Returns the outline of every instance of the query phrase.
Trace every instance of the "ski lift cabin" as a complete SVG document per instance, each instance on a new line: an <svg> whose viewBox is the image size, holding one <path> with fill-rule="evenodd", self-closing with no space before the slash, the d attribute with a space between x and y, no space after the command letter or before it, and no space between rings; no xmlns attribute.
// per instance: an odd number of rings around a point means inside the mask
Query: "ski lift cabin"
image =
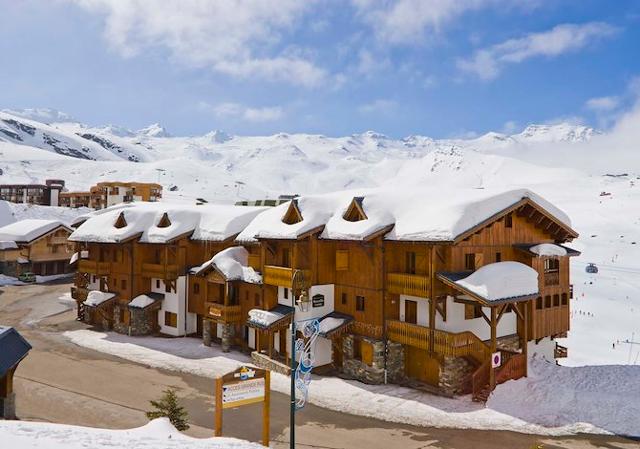
<svg viewBox="0 0 640 449"><path fill-rule="evenodd" d="M595 274L598 273L598 269L595 263L589 263L585 269L586 272L591 274Z"/></svg>

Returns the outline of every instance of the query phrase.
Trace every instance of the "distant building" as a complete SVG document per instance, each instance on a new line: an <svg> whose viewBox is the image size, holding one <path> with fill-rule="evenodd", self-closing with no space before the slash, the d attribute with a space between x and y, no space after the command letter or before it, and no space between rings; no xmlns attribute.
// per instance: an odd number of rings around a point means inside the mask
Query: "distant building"
<svg viewBox="0 0 640 449"><path fill-rule="evenodd" d="M45 181L45 184L4 184L0 185L0 200L3 200L15 203L20 203L41 205L50 206L58 206L60 195L65 185L65 180L58 180L50 179Z"/></svg>
<svg viewBox="0 0 640 449"><path fill-rule="evenodd" d="M13 378L18 365L27 355L32 347L13 327L0 326L0 418L9 419L15 419L15 394L13 390Z"/></svg>
<svg viewBox="0 0 640 449"><path fill-rule="evenodd" d="M13 223L0 228L0 273L10 276L17 276L26 272L32 272L38 275L51 275L67 273L71 271L68 262L72 254L67 239L72 230L59 221L55 220L45 220L29 219Z"/></svg>
<svg viewBox="0 0 640 449"><path fill-rule="evenodd" d="M89 191L69 192L62 192L60 195L60 206L73 208L86 207L97 209L103 209L116 204L140 201L154 202L159 200L162 196L162 186L158 184L154 183L122 182L101 182L94 186Z"/></svg>
<svg viewBox="0 0 640 449"><path fill-rule="evenodd" d="M237 201L234 205L241 206L268 206L273 207L287 202L299 196L297 195L279 195L277 199L250 200L245 200Z"/></svg>

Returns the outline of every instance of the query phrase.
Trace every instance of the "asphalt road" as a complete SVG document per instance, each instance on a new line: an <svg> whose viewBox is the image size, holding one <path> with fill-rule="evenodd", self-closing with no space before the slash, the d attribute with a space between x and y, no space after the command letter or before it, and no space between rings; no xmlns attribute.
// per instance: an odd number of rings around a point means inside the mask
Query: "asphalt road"
<svg viewBox="0 0 640 449"><path fill-rule="evenodd" d="M13 287L0 287L0 323L16 326L30 342L34 348L18 369L15 380L18 416L24 419L109 428L131 428L147 423L144 411L148 409L149 400L158 398L163 390L169 386L175 387L189 414L192 427L187 433L200 437L213 435L213 382L203 377L151 368L71 344L60 333L66 330L83 329L85 325L74 320L73 304L63 303L56 298L69 291L69 284L56 284ZM481 449L516 448L640 448L640 443L614 436L584 435L554 438L503 431L484 431L414 427L345 414L308 405L297 416L297 448L365 448L369 449L466 448ZM224 435L259 441L261 434L261 409L259 405L252 405L224 411ZM273 392L271 408L271 447L284 448L289 446L289 404L287 396Z"/></svg>

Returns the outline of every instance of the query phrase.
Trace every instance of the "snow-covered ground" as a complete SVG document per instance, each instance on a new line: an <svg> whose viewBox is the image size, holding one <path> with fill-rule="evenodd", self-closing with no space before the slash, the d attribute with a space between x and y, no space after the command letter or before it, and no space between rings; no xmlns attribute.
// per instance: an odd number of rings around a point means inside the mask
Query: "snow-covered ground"
<svg viewBox="0 0 640 449"><path fill-rule="evenodd" d="M142 427L126 430L112 430L57 424L23 421L0 421L0 447L8 449L103 449L124 448L147 449L257 449L264 446L233 438L225 438L221 437L202 439L193 438L179 432L171 424L167 418L159 418Z"/></svg>
<svg viewBox="0 0 640 449"><path fill-rule="evenodd" d="M497 391L506 388L526 391L544 387L539 399L546 398L545 413L530 411L531 403L522 399L528 396L521 391L509 402L501 399L486 408L466 397L452 399L439 397L415 390L394 385L366 385L356 381L348 381L334 377L314 377L309 393L309 402L333 410L395 422L423 426L481 429L498 429L545 435L560 435L580 432L601 433L611 432L640 436L640 430L635 424L640 405L640 389L634 379L640 377L640 367L614 367L608 371L609 386L601 394L608 395L612 390L618 393L607 398L598 396L597 390L589 392L580 384L591 375L590 368L571 368L575 382L568 382L562 371L571 369L539 362L535 367L542 373L526 380L527 384L512 382L499 386ZM251 360L246 356L238 352L224 353L216 345L207 348L197 338L178 338L130 337L109 332L105 333L88 330L66 331L65 336L76 344L153 367L194 374L211 378L222 375ZM561 401L555 401L553 396L580 397L584 396L580 406L597 409L602 402L619 408L617 421L612 420L610 415L600 416L595 412L587 416L590 420L583 420L582 410L572 410ZM287 377L273 372L272 389L288 395L290 385ZM554 424L553 416L560 418Z"/></svg>
<svg viewBox="0 0 640 449"><path fill-rule="evenodd" d="M68 274L61 274L57 275L45 276L36 275L36 283L44 283L49 282L60 279L70 278L74 277L72 273ZM18 278L0 274L0 286L13 285L26 285L25 283L18 280Z"/></svg>

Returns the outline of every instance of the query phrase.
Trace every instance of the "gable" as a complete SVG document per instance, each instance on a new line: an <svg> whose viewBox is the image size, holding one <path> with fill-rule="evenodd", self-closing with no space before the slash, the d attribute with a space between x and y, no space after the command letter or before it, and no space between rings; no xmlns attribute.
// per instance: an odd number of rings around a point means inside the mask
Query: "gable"
<svg viewBox="0 0 640 449"><path fill-rule="evenodd" d="M292 199L287 210L282 218L282 222L286 224L295 224L301 222L303 219L302 215L299 209L297 199Z"/></svg>
<svg viewBox="0 0 640 449"><path fill-rule="evenodd" d="M363 197L354 197L349 206L347 210L343 216L343 219L347 221L354 222L365 220L368 218L366 215L362 206Z"/></svg>

